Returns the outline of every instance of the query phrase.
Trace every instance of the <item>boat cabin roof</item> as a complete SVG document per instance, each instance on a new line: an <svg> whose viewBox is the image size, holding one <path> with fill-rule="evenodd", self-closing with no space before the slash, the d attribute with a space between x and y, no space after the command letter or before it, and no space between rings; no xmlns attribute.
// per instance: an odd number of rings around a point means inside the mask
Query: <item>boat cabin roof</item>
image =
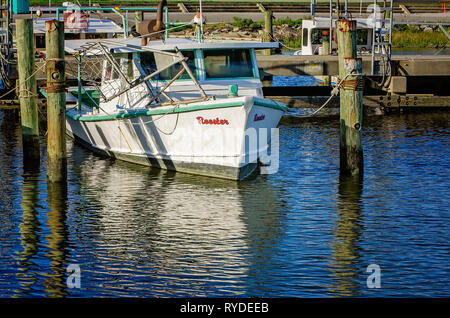
<svg viewBox="0 0 450 318"><path fill-rule="evenodd" d="M117 24L113 21L106 19L99 19L89 18L89 22L87 28L88 29L65 29L64 32L67 33L88 33L92 34L107 33L111 34L115 33L122 34L124 30ZM45 18L33 20L33 28L35 34L45 34L45 22L53 19L51 18Z"/></svg>
<svg viewBox="0 0 450 318"><path fill-rule="evenodd" d="M258 42L228 41L224 42L218 41L207 41L201 42L191 39L183 39L169 38L164 43L161 41L149 41L147 46L145 47L157 50L164 50L168 51L176 49L182 50L211 49L260 49L279 48L279 42ZM130 38L126 39L122 38L118 38L114 39L103 39L98 41L94 40L71 40L65 41L65 49L67 53L72 54L79 50L88 43L100 42L110 50L114 50L114 53L129 53L146 51L142 49L140 38Z"/></svg>
<svg viewBox="0 0 450 318"><path fill-rule="evenodd" d="M305 28L329 28L330 22L330 18L326 17L314 17L316 18L310 20L306 20L306 19L302 21L302 27ZM374 24L373 22L373 18L368 17L370 18L353 18L355 19L352 19L357 21L357 27L360 28L372 28ZM334 28L335 22L338 19L334 18L332 20L332 25Z"/></svg>

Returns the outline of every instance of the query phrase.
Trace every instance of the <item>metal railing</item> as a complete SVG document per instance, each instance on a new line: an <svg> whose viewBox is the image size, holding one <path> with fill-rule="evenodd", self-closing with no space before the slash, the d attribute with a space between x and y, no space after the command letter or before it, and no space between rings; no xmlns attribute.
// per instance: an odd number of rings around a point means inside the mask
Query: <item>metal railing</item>
<svg viewBox="0 0 450 318"><path fill-rule="evenodd" d="M112 12L117 14L121 17L124 31L124 37L127 38L128 36L128 25L126 17L120 11L157 11L157 7L136 7L114 8L90 7L57 7L56 10L56 19L60 21L60 12L63 11L103 11L108 12L106 11ZM169 27L169 17L168 8L164 6L165 20L165 24ZM165 38L168 38L168 29L166 28L165 34Z"/></svg>

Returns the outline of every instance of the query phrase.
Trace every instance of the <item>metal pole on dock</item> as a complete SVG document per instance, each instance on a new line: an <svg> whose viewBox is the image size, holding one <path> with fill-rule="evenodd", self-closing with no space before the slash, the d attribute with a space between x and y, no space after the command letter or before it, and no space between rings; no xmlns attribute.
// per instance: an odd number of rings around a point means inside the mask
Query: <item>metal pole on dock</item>
<svg viewBox="0 0 450 318"><path fill-rule="evenodd" d="M363 165L363 157L361 141L361 134L363 105L362 64L362 60L357 57L356 34L356 20L338 20L336 26L338 43L340 90L340 156L341 170L353 174L357 174L362 171Z"/></svg>
<svg viewBox="0 0 450 318"><path fill-rule="evenodd" d="M37 93L37 85L35 73L35 67L33 29L33 19L16 19L16 26L17 50L19 82L19 95L21 119L24 161L39 161L40 154L39 151L39 135Z"/></svg>
<svg viewBox="0 0 450 318"><path fill-rule="evenodd" d="M265 11L264 12L265 19L264 22L264 41L267 42L273 42L273 38L272 40L273 34L273 25L272 21L273 17L272 11L268 10L267 10ZM264 55L271 55L271 49L267 49L265 50L264 51Z"/></svg>
<svg viewBox="0 0 450 318"><path fill-rule="evenodd" d="M66 159L65 118L66 105L65 84L64 38L64 25L63 21L51 20L45 22L46 28L46 56L47 92L47 127L48 131L47 140L47 175L50 182L57 182L65 180L66 174Z"/></svg>

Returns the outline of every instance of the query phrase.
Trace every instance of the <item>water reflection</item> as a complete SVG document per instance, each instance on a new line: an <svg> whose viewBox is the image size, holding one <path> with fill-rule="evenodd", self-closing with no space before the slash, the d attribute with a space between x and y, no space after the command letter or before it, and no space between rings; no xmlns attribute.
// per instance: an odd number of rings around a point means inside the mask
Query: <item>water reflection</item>
<svg viewBox="0 0 450 318"><path fill-rule="evenodd" d="M47 186L49 210L47 213L48 225L50 233L46 236L48 249L47 257L50 259L50 272L44 282L45 289L48 293L50 297L60 297L67 296L65 276L65 268L67 249L67 245L68 233L66 225L67 193L67 184L66 180L61 182L47 182Z"/></svg>
<svg viewBox="0 0 450 318"><path fill-rule="evenodd" d="M361 198L363 187L363 174L350 175L346 173L340 173L339 180L339 192L337 208L338 208L338 218L334 230L334 238L331 269L336 277L335 281L330 287L330 291L337 296L359 296L358 287L361 283L359 275L360 271L360 249L359 244L362 230L361 219L362 202Z"/></svg>
<svg viewBox="0 0 450 318"><path fill-rule="evenodd" d="M22 189L22 200L21 204L22 212L22 221L19 226L21 246L23 250L20 252L17 263L18 268L17 277L20 285L20 289L16 291L16 296L28 295L32 291L33 287L38 281L38 265L34 262L33 258L38 252L39 245L41 240L38 234L41 225L38 218L38 211L39 193L38 189L39 177L39 169L32 169L28 170L24 169Z"/></svg>
<svg viewBox="0 0 450 318"><path fill-rule="evenodd" d="M174 173L122 163L98 157L83 148L68 144L68 186L60 188L47 185L44 165L37 171L30 167L23 168L20 128L17 119L9 119L0 111L0 296L116 297L127 296L150 297L181 297L186 296L229 297L235 296L256 297L388 296L393 297L430 296L444 297L449 295L442 264L447 264L449 243L448 182L449 133L447 113L409 114L369 117L364 131L365 161L363 190L361 179L349 176L339 176L339 123L334 119L316 119L301 124L281 126L280 149L280 171L276 174L241 183ZM366 288L366 266L372 263L379 264L383 270L382 288L375 292ZM81 289L65 287L65 269L71 263L81 267Z"/></svg>
<svg viewBox="0 0 450 318"><path fill-rule="evenodd" d="M282 223L278 197L268 180L264 178L243 183L164 171L95 157L74 146L71 167L75 179L79 179L82 197L76 218L86 220L77 231L92 234L78 237L81 245L86 244L91 246L91 251L80 251L82 263L90 263L94 253L97 260L89 275L94 278L89 288L100 289L104 295L130 294L131 289L149 296L207 296L212 289L221 295L240 295L246 293L246 286L241 283L257 267L259 272L263 269L277 243L277 238L282 231L279 227ZM129 276L129 266L133 266L134 277Z"/></svg>

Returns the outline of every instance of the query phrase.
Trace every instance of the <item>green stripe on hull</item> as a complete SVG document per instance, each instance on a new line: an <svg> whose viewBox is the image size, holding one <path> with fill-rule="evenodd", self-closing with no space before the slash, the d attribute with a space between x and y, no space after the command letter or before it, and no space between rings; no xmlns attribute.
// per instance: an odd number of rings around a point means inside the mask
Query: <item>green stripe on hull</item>
<svg viewBox="0 0 450 318"><path fill-rule="evenodd" d="M254 104L255 106L259 106L271 108L280 110L287 111L289 110L289 108L283 104L275 102L275 101L258 98L254 98Z"/></svg>
<svg viewBox="0 0 450 318"><path fill-rule="evenodd" d="M86 115L74 114L67 111L67 116L74 120L81 121L103 121L133 118L144 116L161 115L196 111L203 110L213 109L217 108L238 107L243 106L246 102L241 100L242 101L232 101L224 103L218 104L201 105L178 108L180 107L174 107L170 109L163 109L143 110L135 111L124 113L113 114L107 115ZM289 109L285 106L275 102L258 98L254 98L254 105L276 109L284 111Z"/></svg>

